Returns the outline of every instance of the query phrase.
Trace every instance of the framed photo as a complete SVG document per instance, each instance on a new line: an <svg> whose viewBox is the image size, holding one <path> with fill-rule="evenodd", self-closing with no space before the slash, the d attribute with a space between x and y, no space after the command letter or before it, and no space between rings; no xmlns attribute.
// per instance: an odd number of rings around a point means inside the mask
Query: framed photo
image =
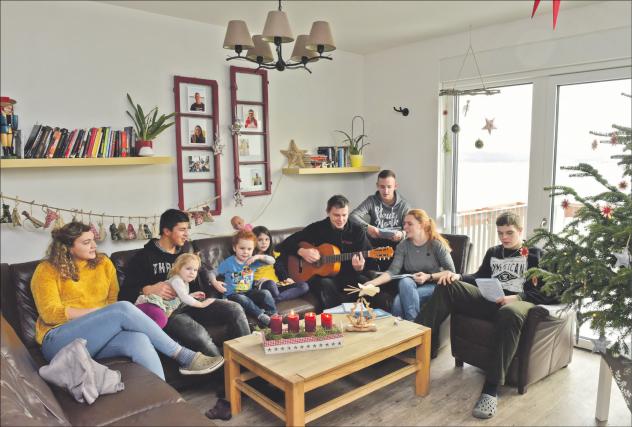
<svg viewBox="0 0 632 427"><path fill-rule="evenodd" d="M183 113L207 115L213 114L212 92L211 87L202 85L181 83L180 89L181 97L180 111Z"/></svg>
<svg viewBox="0 0 632 427"><path fill-rule="evenodd" d="M264 149L264 135L253 135L243 134L238 136L238 151L240 162L252 162L263 161L265 160Z"/></svg>
<svg viewBox="0 0 632 427"><path fill-rule="evenodd" d="M256 164L254 165L240 165L240 175L242 192L256 192L265 190L266 186L265 177L266 177L265 170L265 164Z"/></svg>
<svg viewBox="0 0 632 427"><path fill-rule="evenodd" d="M265 119L263 115L263 110L262 106L258 105L254 105L240 104L238 107L238 117L242 124L241 132L263 132L264 127L263 125Z"/></svg>
<svg viewBox="0 0 632 427"><path fill-rule="evenodd" d="M187 150L182 153L182 163L183 179L187 180L192 179L213 179L214 175L213 153L205 150Z"/></svg>
<svg viewBox="0 0 632 427"><path fill-rule="evenodd" d="M213 141L213 136L212 131L214 128L212 119L206 118L198 118L186 117L182 119L184 125L181 127L182 137L182 147L210 147Z"/></svg>

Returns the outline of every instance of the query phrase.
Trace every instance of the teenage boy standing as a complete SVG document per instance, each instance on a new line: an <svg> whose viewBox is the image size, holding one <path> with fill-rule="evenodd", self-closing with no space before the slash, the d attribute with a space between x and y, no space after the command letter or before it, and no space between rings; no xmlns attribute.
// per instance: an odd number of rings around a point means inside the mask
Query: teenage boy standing
<svg viewBox="0 0 632 427"><path fill-rule="evenodd" d="M166 281L167 276L177 257L182 253L193 251L188 243L189 219L187 214L179 210L169 209L160 216L160 237L150 240L126 265L124 283L120 290L119 299L134 303L140 294L155 294L169 301L177 296L174 290ZM183 345L210 356L220 356L220 352L203 325L225 325L228 329L228 339L251 334L244 311L240 305L232 301L217 299L204 309L182 305L171 315L164 329L167 334ZM191 291L204 291L208 276L202 269L196 280L190 283Z"/></svg>

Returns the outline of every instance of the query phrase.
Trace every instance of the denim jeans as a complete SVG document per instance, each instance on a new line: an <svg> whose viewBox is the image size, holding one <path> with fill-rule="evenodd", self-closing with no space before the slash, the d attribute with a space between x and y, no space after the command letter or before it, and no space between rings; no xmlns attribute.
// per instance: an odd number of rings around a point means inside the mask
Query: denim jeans
<svg viewBox="0 0 632 427"><path fill-rule="evenodd" d="M46 333L42 345L42 352L47 361L51 360L59 350L77 338L83 338L87 340L87 348L91 356L96 359L120 356L128 357L134 362L143 366L164 380L164 372L156 350L172 358L182 347L172 339L151 319L130 302L124 301L119 301L93 312L72 320Z"/></svg>
<svg viewBox="0 0 632 427"><path fill-rule="evenodd" d="M309 286L307 282L297 282L294 284L280 287L283 290L279 290L278 284L272 280L266 280L261 284L261 288L269 291L276 303L277 302L284 301L292 299L297 298L305 294L309 291Z"/></svg>
<svg viewBox="0 0 632 427"><path fill-rule="evenodd" d="M277 312L276 306L273 298L271 294L268 290L254 288L244 293L237 293L227 296L229 300L236 302L241 305L246 313L256 318L257 318L263 313L270 315Z"/></svg>
<svg viewBox="0 0 632 427"><path fill-rule="evenodd" d="M406 320L414 321L419 314L424 303L430 299L437 284L427 284L419 285L411 278L407 277L399 280L398 285L399 292L396 296L393 302L392 315L401 317Z"/></svg>
<svg viewBox="0 0 632 427"><path fill-rule="evenodd" d="M227 327L226 341L227 340L250 334L247 318L241 305L235 302L221 299L216 299L213 303L204 308L197 308L182 304L171 315L164 331L181 344L195 351L199 351L208 356L220 356L220 351L206 329L205 325L218 325Z"/></svg>

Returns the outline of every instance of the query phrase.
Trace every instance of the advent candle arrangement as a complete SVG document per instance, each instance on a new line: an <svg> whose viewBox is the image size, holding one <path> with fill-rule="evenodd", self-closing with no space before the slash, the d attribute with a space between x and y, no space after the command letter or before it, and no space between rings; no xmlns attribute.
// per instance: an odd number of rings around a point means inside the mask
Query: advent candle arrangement
<svg viewBox="0 0 632 427"><path fill-rule="evenodd" d="M315 332L316 328L316 317L315 313L311 312L305 314L304 318L305 332Z"/></svg>
<svg viewBox="0 0 632 427"><path fill-rule="evenodd" d="M332 314L328 313L321 313L320 315L321 323L322 327L326 329L331 329L333 326L333 319Z"/></svg>
<svg viewBox="0 0 632 427"><path fill-rule="evenodd" d="M270 328L272 333L278 335L282 334L282 316L278 314L273 314L270 318Z"/></svg>
<svg viewBox="0 0 632 427"><path fill-rule="evenodd" d="M287 315L288 331L291 332L298 333L299 331L299 316L292 311Z"/></svg>

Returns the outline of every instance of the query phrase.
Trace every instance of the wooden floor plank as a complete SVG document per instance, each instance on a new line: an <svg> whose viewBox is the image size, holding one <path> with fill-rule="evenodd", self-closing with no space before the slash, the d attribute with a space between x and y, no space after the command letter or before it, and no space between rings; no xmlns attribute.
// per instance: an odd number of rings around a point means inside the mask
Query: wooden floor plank
<svg viewBox="0 0 632 427"><path fill-rule="evenodd" d="M527 394L519 395L514 387L501 387L498 414L490 420L479 420L471 417L471 410L479 395L484 379L482 371L467 364L462 368L456 368L448 346L443 348L436 359L432 360L430 372L431 381L429 394L425 398L415 396L413 382L405 378L330 413L306 425L355 426L416 426L439 425L489 426L508 425L551 426L631 426L631 415L616 384L612 383L612 394L608 423L602 423L594 419L600 356L583 350L575 349L572 363L566 368L529 387ZM283 426L283 422L244 395L242 403L242 412L228 421L213 420L219 426ZM183 396L203 413L213 406L217 399L216 391L223 385L221 380L182 391ZM306 411L318 405L320 394L331 393L342 394L359 385L367 373L361 372L350 378L311 392L307 394ZM372 369L375 373L384 375L383 366L379 365ZM218 375L212 378L222 378Z"/></svg>

